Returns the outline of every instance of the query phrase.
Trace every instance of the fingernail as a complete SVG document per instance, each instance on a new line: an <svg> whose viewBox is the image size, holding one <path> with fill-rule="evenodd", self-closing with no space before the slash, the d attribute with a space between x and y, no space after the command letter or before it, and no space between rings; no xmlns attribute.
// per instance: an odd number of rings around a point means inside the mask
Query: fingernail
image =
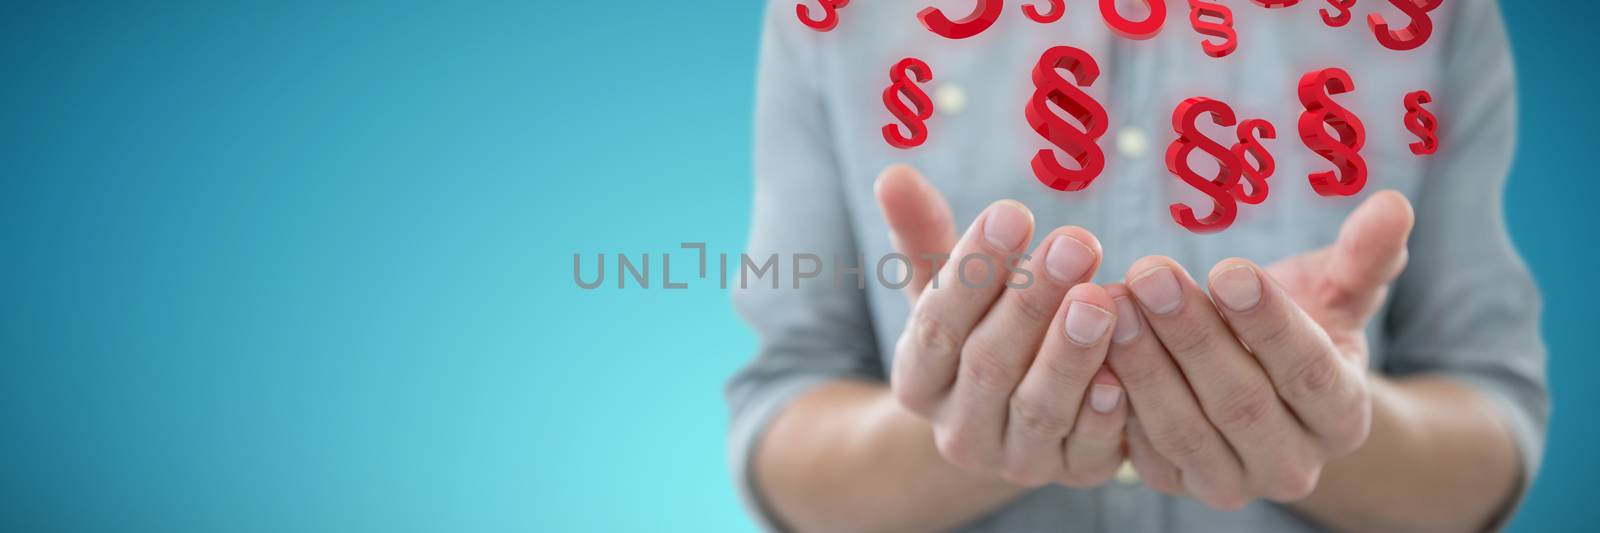
<svg viewBox="0 0 1600 533"><path fill-rule="evenodd" d="M1015 250L1020 248L1028 233L1030 217L1019 204L1009 201L996 203L988 212L984 225L984 237L994 247L1003 250Z"/></svg>
<svg viewBox="0 0 1600 533"><path fill-rule="evenodd" d="M1146 308L1156 314L1163 315L1176 311L1181 304L1181 288L1175 275L1169 267L1158 267L1147 272L1129 284L1130 288Z"/></svg>
<svg viewBox="0 0 1600 533"><path fill-rule="evenodd" d="M1124 391L1119 387L1111 385L1096 384L1091 386L1090 397L1090 405L1093 410L1103 414L1109 413L1115 410L1120 402Z"/></svg>
<svg viewBox="0 0 1600 533"><path fill-rule="evenodd" d="M1106 311L1090 304L1075 301L1070 304L1066 315L1064 329L1066 334L1074 343L1085 346L1093 345L1104 336L1112 321L1112 315Z"/></svg>
<svg viewBox="0 0 1600 533"><path fill-rule="evenodd" d="M1261 298L1261 284L1259 278L1253 269L1247 266L1236 266L1217 275L1211 280L1212 292L1223 305L1237 312L1248 311L1257 305Z"/></svg>
<svg viewBox="0 0 1600 533"><path fill-rule="evenodd" d="M1094 255L1093 250L1077 239L1065 236L1057 236L1051 245L1046 258L1046 268L1049 274L1057 281L1064 284L1073 283L1084 277L1093 265Z"/></svg>
<svg viewBox="0 0 1600 533"><path fill-rule="evenodd" d="M1120 344L1126 343L1135 339L1140 331L1141 319L1137 310L1132 302L1127 298L1117 298L1115 302L1117 314L1117 318L1113 334L1113 342Z"/></svg>

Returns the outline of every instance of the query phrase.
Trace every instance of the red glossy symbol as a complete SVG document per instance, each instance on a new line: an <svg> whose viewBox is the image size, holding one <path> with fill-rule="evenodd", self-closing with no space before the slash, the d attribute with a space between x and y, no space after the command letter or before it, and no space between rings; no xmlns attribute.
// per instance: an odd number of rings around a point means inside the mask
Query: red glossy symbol
<svg viewBox="0 0 1600 533"><path fill-rule="evenodd" d="M1274 8L1284 8L1293 6L1298 4L1300 0L1251 0L1256 4L1262 7L1271 9Z"/></svg>
<svg viewBox="0 0 1600 533"><path fill-rule="evenodd" d="M1102 15L1107 24L1114 33L1129 39L1142 40L1151 38L1158 34L1161 30L1166 18L1166 0L1145 0L1149 6L1149 14L1143 21L1132 21L1122 16L1117 7L1117 0L1100 0L1099 4Z"/></svg>
<svg viewBox="0 0 1600 533"><path fill-rule="evenodd" d="M1032 72L1032 80L1036 89L1025 108L1025 117L1033 130L1070 156L1077 163L1078 169L1070 169L1061 164L1050 149L1040 149L1030 161L1037 180L1050 188L1063 191L1077 191L1087 188L1102 171L1105 164L1103 151L1096 142L1108 129L1107 111L1096 100L1081 89L1092 85L1100 74L1099 66L1087 52L1073 47L1057 46L1044 51ZM1048 106L1051 102L1081 123L1081 128L1056 115ZM1071 73L1076 83L1070 82L1061 76L1060 69Z"/></svg>
<svg viewBox="0 0 1600 533"><path fill-rule="evenodd" d="M1023 4L1022 9L1025 16L1031 20L1043 24L1047 24L1055 22L1061 19L1065 12L1065 7L1064 0L1047 0L1048 8L1047 12L1041 13L1035 5L1031 4Z"/></svg>
<svg viewBox="0 0 1600 533"><path fill-rule="evenodd" d="M1201 45L1204 53L1215 58L1220 58L1230 54L1237 49L1237 34L1233 26L1233 15L1231 9L1220 3L1204 0L1189 0L1191 24L1197 33L1214 38L1221 41L1202 40Z"/></svg>
<svg viewBox="0 0 1600 533"><path fill-rule="evenodd" d="M1235 113L1226 103L1208 98L1197 97L1185 100L1173 111L1172 124L1179 137L1169 145L1166 155L1166 163L1169 170L1184 182L1210 197L1213 204L1210 214L1202 219L1196 217L1194 209L1180 203L1170 204L1171 215L1178 224L1194 233L1214 233L1228 228L1235 221L1237 214L1237 203L1232 191L1238 184L1242 176L1241 161L1229 148L1199 132L1196 122L1202 114L1210 114L1214 124L1225 127L1233 127L1236 121ZM1202 176L1189 166L1188 156L1197 148L1219 161L1217 174L1213 179Z"/></svg>
<svg viewBox="0 0 1600 533"><path fill-rule="evenodd" d="M1352 18L1352 14L1351 9L1357 0L1328 0L1328 4L1338 12L1331 11L1327 8L1320 9L1320 14L1325 23L1331 27L1342 27L1348 24Z"/></svg>
<svg viewBox="0 0 1600 533"><path fill-rule="evenodd" d="M1433 101L1431 94L1427 90L1411 92L1404 97L1404 105L1406 112L1404 119L1406 129L1417 136L1420 140L1409 145L1410 150L1417 155L1428 155L1436 153L1439 147L1437 132L1439 123L1436 116L1422 106Z"/></svg>
<svg viewBox="0 0 1600 533"><path fill-rule="evenodd" d="M1392 30L1382 15L1375 13L1368 16L1369 26L1380 44L1388 48L1401 51L1415 49L1426 43L1434 29L1429 13L1441 5L1443 0L1388 0L1411 19L1407 26L1399 30Z"/></svg>
<svg viewBox="0 0 1600 533"><path fill-rule="evenodd" d="M805 3L801 3L796 6L797 16L803 24L817 31L824 32L830 31L836 27L838 23L837 10L846 6L850 0L820 0L821 10L823 14L820 19L812 19L810 8Z"/></svg>
<svg viewBox="0 0 1600 533"><path fill-rule="evenodd" d="M929 30L938 35L951 39L965 39L976 35L984 31L994 24L1002 13L1004 0L977 0L974 12L959 21L952 21L939 9L932 7L925 8L918 13L918 19Z"/></svg>
<svg viewBox="0 0 1600 533"><path fill-rule="evenodd" d="M1305 73L1299 82L1298 95L1306 110L1300 117L1298 123L1299 133L1306 147L1335 165L1335 170L1311 173L1308 177L1314 190L1322 196L1350 196L1362 191L1367 179L1367 165L1359 152L1365 144L1365 129L1357 116L1333 100L1330 96L1348 93L1356 90L1353 81L1345 70L1335 68ZM1330 136L1327 128L1332 128L1338 137Z"/></svg>
<svg viewBox="0 0 1600 533"><path fill-rule="evenodd" d="M1269 191L1267 181L1275 172L1275 160L1258 139L1276 139L1276 129L1269 121L1262 119L1250 119L1240 122L1237 131L1238 143L1231 148L1231 152L1240 160L1244 179L1231 190L1234 197L1242 202L1253 205L1260 204L1267 198ZM1247 181L1250 185L1248 193L1244 185ZM1253 157L1255 163L1250 162Z"/></svg>
<svg viewBox="0 0 1600 533"><path fill-rule="evenodd" d="M883 102L892 115L904 125L910 135L903 135L895 124L887 124L881 129L886 142L895 148L908 149L921 145L927 140L928 130L925 123L934 114L933 103L917 83L925 83L932 80L932 69L919 58L908 57L895 64L890 71L890 84L882 94ZM910 108L902 99L902 94L911 104Z"/></svg>

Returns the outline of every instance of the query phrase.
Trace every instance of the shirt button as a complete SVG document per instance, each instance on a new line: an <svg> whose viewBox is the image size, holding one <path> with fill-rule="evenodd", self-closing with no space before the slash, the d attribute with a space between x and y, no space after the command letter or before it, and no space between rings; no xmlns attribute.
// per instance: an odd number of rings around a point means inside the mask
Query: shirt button
<svg viewBox="0 0 1600 533"><path fill-rule="evenodd" d="M1146 135L1139 127L1128 126L1119 130L1116 135L1115 142L1118 152L1124 157L1130 159L1136 159L1143 156L1148 147L1148 141Z"/></svg>
<svg viewBox="0 0 1600 533"><path fill-rule="evenodd" d="M967 102L967 98L964 90L958 85L946 83L936 88L935 95L936 109L942 113L953 115L960 114L964 109Z"/></svg>
<svg viewBox="0 0 1600 533"><path fill-rule="evenodd" d="M1133 465L1128 461L1124 461L1116 472L1115 477L1116 482L1123 486L1132 486L1140 482L1140 477Z"/></svg>

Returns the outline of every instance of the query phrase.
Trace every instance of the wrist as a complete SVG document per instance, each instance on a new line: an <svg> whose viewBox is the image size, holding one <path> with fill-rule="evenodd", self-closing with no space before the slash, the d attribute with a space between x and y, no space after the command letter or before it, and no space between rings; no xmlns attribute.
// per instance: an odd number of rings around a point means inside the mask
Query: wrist
<svg viewBox="0 0 1600 533"><path fill-rule="evenodd" d="M1385 450L1397 446L1406 446L1417 441L1412 420L1415 409L1405 390L1378 373L1369 372L1367 381L1371 412L1368 436L1362 445L1346 456L1330 458L1324 465L1317 488L1306 498L1289 504L1290 508L1323 521L1324 525L1333 525L1323 517L1358 515L1362 504L1352 501L1350 490L1360 491L1369 484L1368 476L1392 460Z"/></svg>

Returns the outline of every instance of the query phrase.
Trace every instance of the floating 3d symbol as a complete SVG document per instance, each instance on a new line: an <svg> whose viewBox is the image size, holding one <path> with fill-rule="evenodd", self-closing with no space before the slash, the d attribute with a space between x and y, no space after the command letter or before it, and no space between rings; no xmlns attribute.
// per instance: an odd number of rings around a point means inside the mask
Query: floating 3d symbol
<svg viewBox="0 0 1600 533"><path fill-rule="evenodd" d="M1434 29L1429 13L1440 6L1443 0L1388 0L1397 8L1410 18L1410 23L1405 27L1398 30L1393 30L1382 15L1376 13L1369 15L1368 22L1379 43L1387 48L1400 51L1411 50L1419 47L1426 43Z"/></svg>
<svg viewBox="0 0 1600 533"><path fill-rule="evenodd" d="M1237 131L1238 142L1230 149L1240 161L1244 179L1232 189L1233 196L1240 201L1252 205L1260 204L1267 198L1269 191L1267 181L1275 172L1275 161L1269 151L1261 144L1260 139L1276 139L1276 129L1269 121L1262 119L1250 119L1240 122ZM1248 193L1245 187L1247 181L1249 186ZM1253 165L1251 159L1255 160Z"/></svg>
<svg viewBox="0 0 1600 533"><path fill-rule="evenodd" d="M1197 33L1219 40L1202 40L1201 45L1205 54L1215 58L1220 58L1230 54L1237 49L1237 34L1234 28L1232 11L1224 5L1216 2L1204 0L1189 0L1191 24Z"/></svg>
<svg viewBox="0 0 1600 533"><path fill-rule="evenodd" d="M1160 32L1166 18L1166 0L1145 0L1149 6L1149 13L1143 21L1132 21L1123 16L1118 10L1117 4L1119 0L1100 0L1099 4L1104 20L1113 32L1123 37L1138 40L1150 39Z"/></svg>
<svg viewBox="0 0 1600 533"><path fill-rule="evenodd" d="M887 124L882 129L883 136L890 146L901 149L909 149L923 144L928 138L927 120L932 117L934 110L931 100L918 84L931 81L933 75L930 67L920 59L912 57L902 60L891 68L889 76L891 82L882 95L883 102L891 114L904 125L909 134L903 134L895 124ZM909 107L904 100L910 100Z"/></svg>
<svg viewBox="0 0 1600 533"><path fill-rule="evenodd" d="M1347 72L1337 67L1306 73L1299 82L1298 91L1299 98L1305 109L1298 121L1299 134L1306 147L1334 164L1336 170L1311 173L1308 177L1314 191L1323 196L1351 196L1361 191L1367 180L1367 164L1359 153L1365 142L1364 126L1356 115L1333 100L1332 96L1355 91L1355 85ZM1337 136L1329 136L1330 128Z"/></svg>
<svg viewBox="0 0 1600 533"><path fill-rule="evenodd" d="M1081 88L1092 86L1100 73L1098 65L1088 53L1080 49L1066 46L1056 46L1044 52L1031 73L1036 90L1025 107L1025 116L1032 129L1074 160L1078 168L1069 168L1059 162L1055 153L1049 149L1040 149L1030 162L1038 181L1053 189L1063 191L1077 191L1088 187L1104 168L1106 158L1097 141L1108 129L1108 120L1105 108ZM1072 116L1079 124L1074 124L1055 114L1049 107L1050 102ZM1061 76L1060 69L1068 72L1075 78L1071 83Z"/></svg>
<svg viewBox="0 0 1600 533"><path fill-rule="evenodd" d="M1170 211L1173 218L1178 224L1194 233L1211 233L1225 230L1236 220L1237 204L1233 190L1242 177L1241 161L1229 148L1201 133L1196 122L1202 114L1210 114L1213 122L1220 126L1233 127L1237 121L1234 112L1226 103L1209 98L1195 97L1184 101L1173 111L1172 124L1179 137L1170 144L1166 154L1167 168L1182 181L1210 197L1213 204L1210 214L1203 218L1197 218L1193 209L1180 203L1171 204ZM1189 156L1196 148L1216 159L1218 163L1217 176L1210 178L1201 175L1190 167Z"/></svg>
<svg viewBox="0 0 1600 533"><path fill-rule="evenodd" d="M1417 155L1428 155L1436 153L1439 146L1437 132L1439 123L1435 115L1422 106L1433 101L1430 93L1424 90L1410 93L1404 97L1404 105L1406 112L1404 118L1404 124L1408 131L1417 136L1420 140L1409 145L1410 150Z"/></svg>
<svg viewBox="0 0 1600 533"><path fill-rule="evenodd" d="M1327 25L1331 27L1342 27L1348 24L1352 18L1352 14L1351 10L1357 0L1327 0L1334 11L1330 11L1327 7L1319 10L1322 18Z"/></svg>
<svg viewBox="0 0 1600 533"><path fill-rule="evenodd" d="M1022 9L1025 16L1031 20L1043 24L1047 24L1055 22L1061 19L1065 12L1065 7L1064 0L1048 0L1044 3L1048 4L1048 11L1041 13L1035 5L1031 4L1023 4Z"/></svg>
<svg viewBox="0 0 1600 533"><path fill-rule="evenodd" d="M973 12L960 20L952 21L939 9L932 7L925 8L918 14L918 18L927 29L940 36L951 39L964 39L977 35L992 26L999 17L1003 9L1003 0L977 0Z"/></svg>
<svg viewBox="0 0 1600 533"><path fill-rule="evenodd" d="M798 18L806 26L820 32L830 31L838 25L838 15L837 10L846 6L850 0L820 0L822 16L816 19L812 18L810 7L803 3L798 4L796 8Z"/></svg>

